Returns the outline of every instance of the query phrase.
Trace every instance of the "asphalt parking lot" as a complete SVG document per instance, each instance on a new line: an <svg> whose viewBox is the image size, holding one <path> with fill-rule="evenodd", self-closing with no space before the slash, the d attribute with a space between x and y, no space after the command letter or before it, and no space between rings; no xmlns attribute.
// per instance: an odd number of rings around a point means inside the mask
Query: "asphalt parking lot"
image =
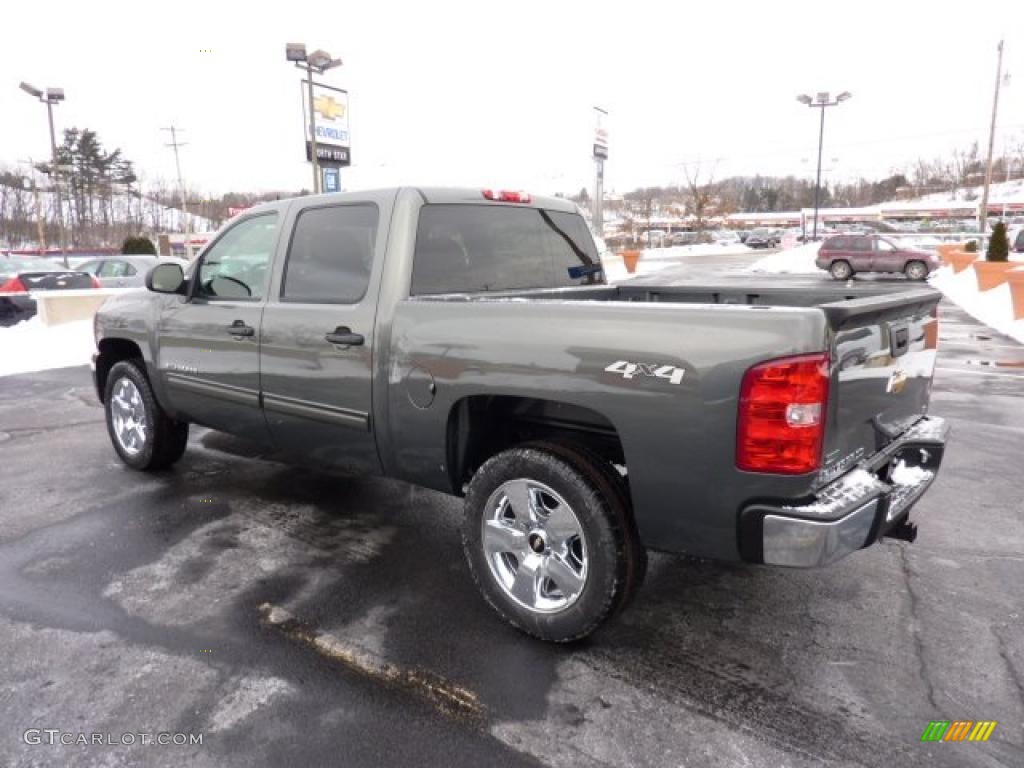
<svg viewBox="0 0 1024 768"><path fill-rule="evenodd" d="M944 301L932 412L948 419L954 430L940 477L913 514L921 533L913 546L889 540L819 571L776 570L653 555L646 584L629 610L582 644L561 648L535 642L501 623L476 594L460 552L457 500L386 479L353 479L286 466L232 438L194 428L186 457L169 472L146 476L123 467L110 446L86 367L0 379L0 766L550 765L554 766L1024 766L1024 501L1020 478L1024 431L1024 347L987 329ZM28 743L28 729L91 734L202 733L202 745ZM923 744L918 740L930 720L997 720L989 742ZM693 259L694 270L737 269L750 260Z"/></svg>

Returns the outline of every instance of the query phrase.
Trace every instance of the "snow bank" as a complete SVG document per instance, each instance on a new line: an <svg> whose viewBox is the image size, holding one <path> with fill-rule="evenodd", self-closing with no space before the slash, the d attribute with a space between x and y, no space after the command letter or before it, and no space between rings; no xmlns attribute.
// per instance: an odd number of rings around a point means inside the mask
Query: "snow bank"
<svg viewBox="0 0 1024 768"><path fill-rule="evenodd" d="M814 264L821 242L812 242L763 257L748 268L750 272L781 274L825 274Z"/></svg>
<svg viewBox="0 0 1024 768"><path fill-rule="evenodd" d="M38 316L34 316L28 320L7 328L0 328L0 376L88 364L95 347L92 319L82 320L48 327L43 325Z"/></svg>
<svg viewBox="0 0 1024 768"><path fill-rule="evenodd" d="M1014 321L1010 287L1006 283L984 292L979 291L975 271L970 268L954 274L952 268L945 266L935 271L929 279L930 284L939 290L971 316L988 326L1019 341L1024 344L1024 319Z"/></svg>

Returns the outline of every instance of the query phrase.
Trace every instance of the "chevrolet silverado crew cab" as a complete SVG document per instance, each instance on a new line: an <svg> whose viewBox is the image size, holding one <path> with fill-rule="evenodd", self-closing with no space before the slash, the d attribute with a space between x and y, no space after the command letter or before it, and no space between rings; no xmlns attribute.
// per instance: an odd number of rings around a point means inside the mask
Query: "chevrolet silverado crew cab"
<svg viewBox="0 0 1024 768"><path fill-rule="evenodd" d="M382 474L465 498L462 543L470 572L487 602L514 626L543 639L564 642L585 636L625 604L644 577L647 548L729 561L802 567L826 565L887 535L912 539L909 510L936 477L947 433L943 420L927 415L936 349L938 293L926 287L754 282L606 284L593 238L575 206L565 200L498 191L404 188L277 201L255 208L226 224L185 273L177 264L160 264L147 273L147 289L109 299L96 316L95 382L114 449L127 465L144 471L167 467L183 455L191 423L257 440L309 464Z"/></svg>

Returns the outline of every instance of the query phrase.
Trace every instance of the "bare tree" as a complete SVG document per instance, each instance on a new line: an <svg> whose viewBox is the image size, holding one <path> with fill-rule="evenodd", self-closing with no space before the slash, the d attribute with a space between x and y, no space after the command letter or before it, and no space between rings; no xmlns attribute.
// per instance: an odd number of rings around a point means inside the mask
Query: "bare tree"
<svg viewBox="0 0 1024 768"><path fill-rule="evenodd" d="M695 226L699 236L704 231L708 208L715 198L714 177L714 166L707 172L705 181L701 182L701 165L698 161L691 170L690 165L683 165L686 178L687 190L691 210L695 220Z"/></svg>

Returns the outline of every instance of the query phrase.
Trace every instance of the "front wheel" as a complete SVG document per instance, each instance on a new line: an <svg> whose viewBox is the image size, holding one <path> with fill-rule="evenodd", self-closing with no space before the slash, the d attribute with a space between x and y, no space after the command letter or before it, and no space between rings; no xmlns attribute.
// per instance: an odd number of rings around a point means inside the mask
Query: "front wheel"
<svg viewBox="0 0 1024 768"><path fill-rule="evenodd" d="M919 281L927 279L928 274L928 267L923 261L911 261L904 267L904 273L908 279Z"/></svg>
<svg viewBox="0 0 1024 768"><path fill-rule="evenodd" d="M641 576L643 552L629 519L625 500L590 456L553 444L537 443L511 449L492 457L473 476L466 497L462 544L472 575L486 601L512 625L542 640L567 643L585 637L628 601Z"/></svg>
<svg viewBox="0 0 1024 768"><path fill-rule="evenodd" d="M836 280L848 280L853 274L852 268L848 262L843 260L839 260L833 262L830 266L829 271L832 277Z"/></svg>
<svg viewBox="0 0 1024 768"><path fill-rule="evenodd" d="M124 463L133 468L141 470L155 470L168 467L181 457L187 444L188 424L171 419L157 402L147 377L140 364L134 361L121 361L114 365L107 376L104 402L108 432L114 448Z"/></svg>

